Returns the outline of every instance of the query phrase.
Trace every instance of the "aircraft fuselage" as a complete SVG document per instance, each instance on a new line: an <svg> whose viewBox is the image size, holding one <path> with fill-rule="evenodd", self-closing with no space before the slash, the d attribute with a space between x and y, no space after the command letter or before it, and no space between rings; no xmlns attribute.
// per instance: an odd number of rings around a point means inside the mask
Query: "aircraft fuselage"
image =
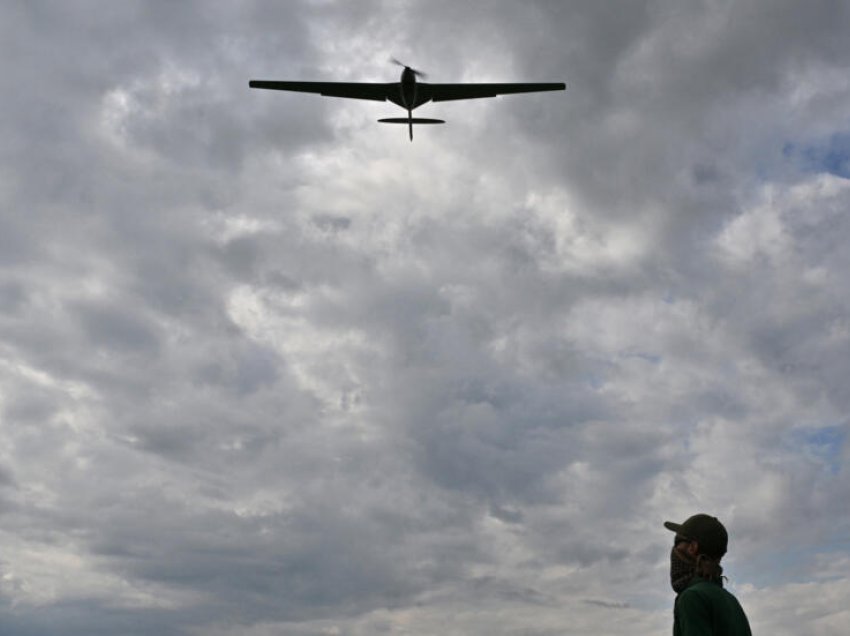
<svg viewBox="0 0 850 636"><path fill-rule="evenodd" d="M398 98L394 99L392 95L388 96L388 99L407 110L408 116L406 121L394 118L379 120L385 123L407 123L409 130L409 137L412 142L413 136L413 127L414 123L442 123L441 121L435 120L428 122L421 119L414 119L411 111L431 99L428 95L421 95L417 85L416 72L409 67L405 66L401 74Z"/></svg>
<svg viewBox="0 0 850 636"><path fill-rule="evenodd" d="M423 86L417 82L416 71L406 66L402 71L400 81L397 85L398 89L397 93L391 92L387 97L388 100L405 109L409 112L432 99L427 90L427 84Z"/></svg>
<svg viewBox="0 0 850 636"><path fill-rule="evenodd" d="M416 75L411 68L405 67L402 72L400 83L400 91L401 105L409 111L417 107L416 98L417 91L416 80Z"/></svg>

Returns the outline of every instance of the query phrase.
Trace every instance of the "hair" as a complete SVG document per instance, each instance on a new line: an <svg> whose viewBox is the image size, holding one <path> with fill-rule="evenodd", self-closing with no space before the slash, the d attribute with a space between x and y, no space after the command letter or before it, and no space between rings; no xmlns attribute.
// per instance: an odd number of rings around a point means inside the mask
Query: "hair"
<svg viewBox="0 0 850 636"><path fill-rule="evenodd" d="M695 571L697 576L706 580L718 582L722 584L727 579L723 574L723 569L720 563L720 558L713 557L703 554L698 554L695 564Z"/></svg>

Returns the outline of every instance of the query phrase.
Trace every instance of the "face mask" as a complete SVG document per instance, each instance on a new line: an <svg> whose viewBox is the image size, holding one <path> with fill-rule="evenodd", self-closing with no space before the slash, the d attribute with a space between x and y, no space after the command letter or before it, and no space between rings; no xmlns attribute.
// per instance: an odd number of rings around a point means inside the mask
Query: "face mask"
<svg viewBox="0 0 850 636"><path fill-rule="evenodd" d="M671 564L670 573L671 585L673 589L677 594L682 592L688 585L695 574L696 565L694 561L687 559L674 547L671 552Z"/></svg>

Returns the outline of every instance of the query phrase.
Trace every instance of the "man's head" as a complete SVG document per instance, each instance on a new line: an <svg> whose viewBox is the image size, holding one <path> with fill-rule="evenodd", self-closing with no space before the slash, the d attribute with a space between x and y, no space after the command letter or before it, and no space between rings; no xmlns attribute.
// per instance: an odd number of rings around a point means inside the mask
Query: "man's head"
<svg viewBox="0 0 850 636"><path fill-rule="evenodd" d="M727 550L728 538L727 532L717 518L704 514L696 514L682 523L665 522L665 527L676 533L671 554L671 586L677 594L682 592L696 576L722 584L723 569L720 565L720 560Z"/></svg>
<svg viewBox="0 0 850 636"><path fill-rule="evenodd" d="M667 521L663 525L668 529L676 533L675 546L694 556L703 555L718 562L727 551L728 537L726 529L717 518L706 514L696 514L680 524Z"/></svg>

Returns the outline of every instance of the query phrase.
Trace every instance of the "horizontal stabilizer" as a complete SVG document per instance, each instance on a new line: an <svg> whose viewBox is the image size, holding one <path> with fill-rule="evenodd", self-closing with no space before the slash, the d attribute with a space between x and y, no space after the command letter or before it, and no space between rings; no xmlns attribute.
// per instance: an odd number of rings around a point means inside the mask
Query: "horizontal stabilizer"
<svg viewBox="0 0 850 636"><path fill-rule="evenodd" d="M420 118L404 118L400 117L398 118L389 118L379 119L378 122L382 123L405 124L442 124L446 122L440 119Z"/></svg>

